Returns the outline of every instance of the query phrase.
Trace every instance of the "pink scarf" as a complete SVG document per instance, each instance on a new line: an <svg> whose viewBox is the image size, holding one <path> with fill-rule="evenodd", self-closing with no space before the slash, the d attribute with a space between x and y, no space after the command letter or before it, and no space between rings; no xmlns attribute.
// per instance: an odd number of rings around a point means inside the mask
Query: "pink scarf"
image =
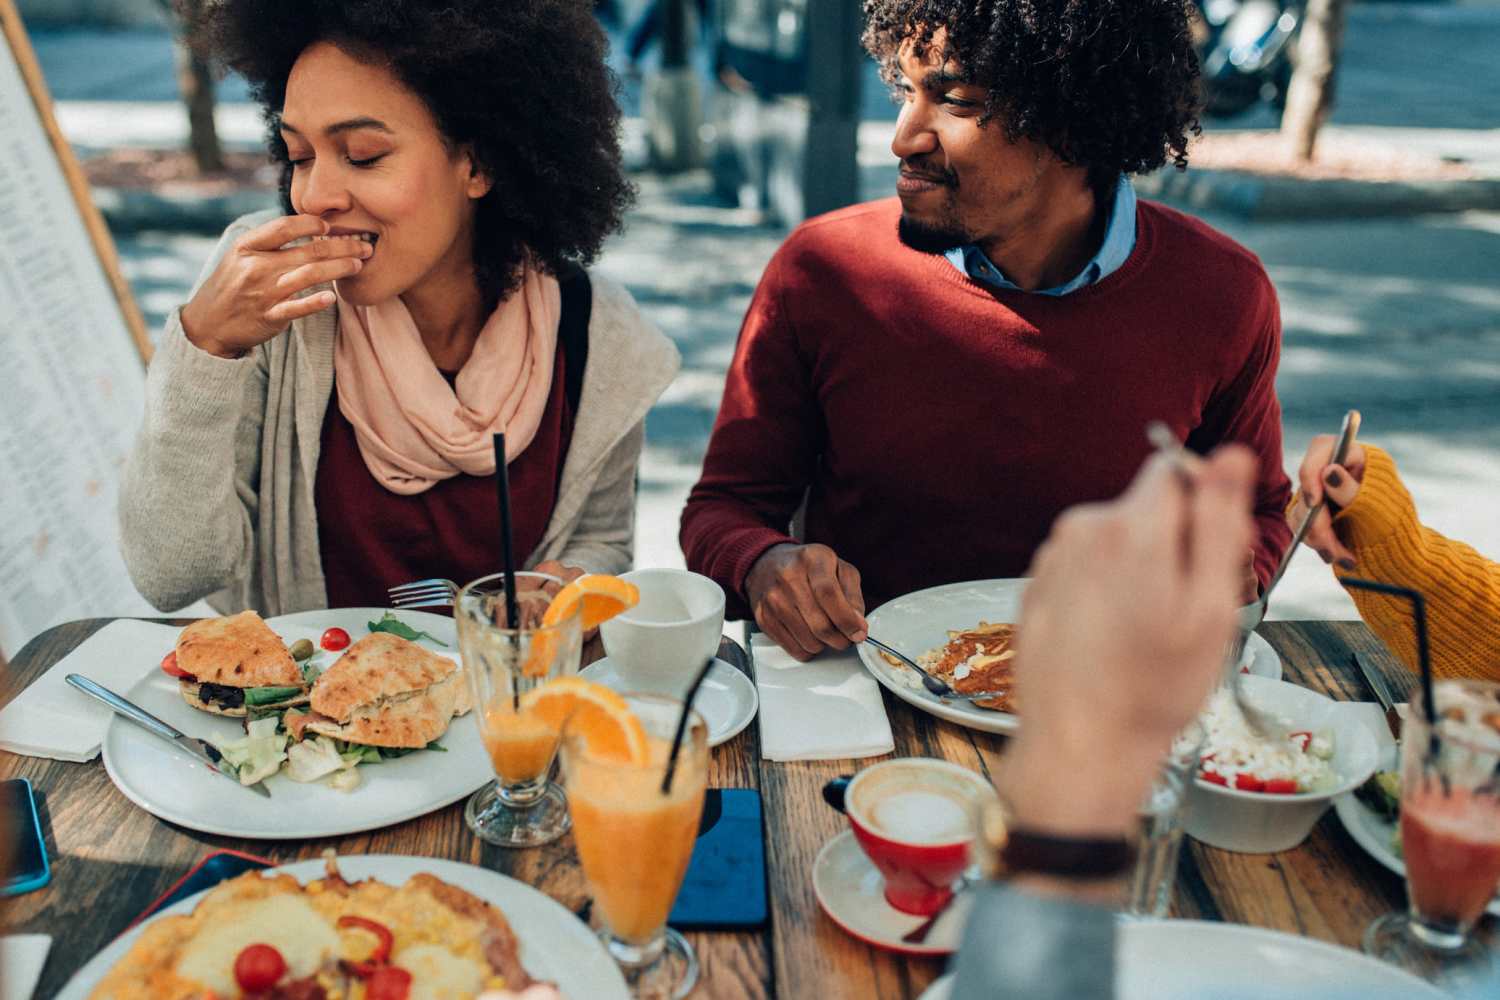
<svg viewBox="0 0 1500 1000"><path fill-rule="evenodd" d="M507 464L531 443L545 411L552 384L561 296L557 280L528 266L521 287L500 303L486 322L453 388L435 366L409 313L399 296L370 307L353 306L339 298L334 364L339 408L355 429L359 448L373 477L391 492L404 495L417 494L454 475L490 476L496 471L491 434L505 432Z"/></svg>

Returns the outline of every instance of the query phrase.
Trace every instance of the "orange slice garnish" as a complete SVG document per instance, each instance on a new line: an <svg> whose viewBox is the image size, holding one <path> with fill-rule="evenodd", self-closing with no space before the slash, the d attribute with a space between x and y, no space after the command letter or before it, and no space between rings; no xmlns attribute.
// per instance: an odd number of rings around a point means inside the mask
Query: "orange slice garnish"
<svg viewBox="0 0 1500 1000"><path fill-rule="evenodd" d="M639 604L639 591L635 585L617 577L604 574L587 574L565 585L552 600L542 620L544 626L556 625L572 614L575 608L580 609L580 627L585 631L596 628L603 622Z"/></svg>
<svg viewBox="0 0 1500 1000"><path fill-rule="evenodd" d="M520 709L543 720L560 733L566 724L568 732L581 736L589 756L622 763L645 764L647 760L647 740L644 727L621 696L606 687L575 676L569 676L547 683L527 693L521 700Z"/></svg>

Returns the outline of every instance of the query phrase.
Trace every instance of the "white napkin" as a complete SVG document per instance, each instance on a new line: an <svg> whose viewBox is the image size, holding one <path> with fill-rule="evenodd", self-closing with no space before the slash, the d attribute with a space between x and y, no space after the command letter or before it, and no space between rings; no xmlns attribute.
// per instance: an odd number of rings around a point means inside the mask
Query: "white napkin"
<svg viewBox="0 0 1500 1000"><path fill-rule="evenodd" d="M0 1000L30 1000L44 967L52 939L48 934L21 934L0 937Z"/></svg>
<svg viewBox="0 0 1500 1000"><path fill-rule="evenodd" d="M753 637L751 649L760 701L759 720L762 757L777 761L857 758L884 755L895 749L879 686L854 651L826 652L808 663L798 663L762 633Z"/></svg>
<svg viewBox="0 0 1500 1000"><path fill-rule="evenodd" d="M104 732L112 713L108 707L66 684L65 676L77 672L124 696L137 681L159 665L160 658L173 647L180 628L122 618L102 628L36 680L0 712L0 749L23 755L75 762L89 761L99 753Z"/></svg>

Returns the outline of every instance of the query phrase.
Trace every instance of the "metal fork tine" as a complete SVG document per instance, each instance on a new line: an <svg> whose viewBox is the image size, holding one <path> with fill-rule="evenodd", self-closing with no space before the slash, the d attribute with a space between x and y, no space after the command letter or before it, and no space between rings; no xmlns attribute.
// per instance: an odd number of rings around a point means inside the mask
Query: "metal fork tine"
<svg viewBox="0 0 1500 1000"><path fill-rule="evenodd" d="M425 607L447 607L452 605L452 599L445 597L440 598L399 600L392 603L395 609L411 609Z"/></svg>
<svg viewBox="0 0 1500 1000"><path fill-rule="evenodd" d="M394 598L418 598L434 596L454 597L454 592L444 588L427 588L420 590L413 590L391 595Z"/></svg>
<svg viewBox="0 0 1500 1000"><path fill-rule="evenodd" d="M388 588L388 593L393 594L415 590L421 590L437 588L452 590L453 586L452 582L441 578L431 578L422 580L413 581Z"/></svg>

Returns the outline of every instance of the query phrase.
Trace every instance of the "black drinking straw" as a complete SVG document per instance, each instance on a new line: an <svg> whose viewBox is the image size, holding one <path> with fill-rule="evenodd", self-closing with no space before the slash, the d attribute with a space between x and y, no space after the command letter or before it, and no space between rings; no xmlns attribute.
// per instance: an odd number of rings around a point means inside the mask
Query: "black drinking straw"
<svg viewBox="0 0 1500 1000"><path fill-rule="evenodd" d="M677 725L672 746L670 750L661 790L664 795L669 794L681 745L683 740L696 694L715 662L715 657L710 655L694 679L685 696L682 713Z"/></svg>
<svg viewBox="0 0 1500 1000"><path fill-rule="evenodd" d="M507 622L512 632L512 645L518 644L520 623L516 594L515 561L513 547L512 517L506 457L505 435L499 432L492 437L496 469L496 480L501 526L505 599ZM519 690L513 676L512 683L513 707L519 712Z"/></svg>
<svg viewBox="0 0 1500 1000"><path fill-rule="evenodd" d="M1412 589L1348 576L1339 578L1340 583L1348 587L1403 598L1410 603L1415 628L1423 706L1429 732L1428 761L1436 760L1440 749L1435 706L1425 610L1425 600L1422 594Z"/></svg>

